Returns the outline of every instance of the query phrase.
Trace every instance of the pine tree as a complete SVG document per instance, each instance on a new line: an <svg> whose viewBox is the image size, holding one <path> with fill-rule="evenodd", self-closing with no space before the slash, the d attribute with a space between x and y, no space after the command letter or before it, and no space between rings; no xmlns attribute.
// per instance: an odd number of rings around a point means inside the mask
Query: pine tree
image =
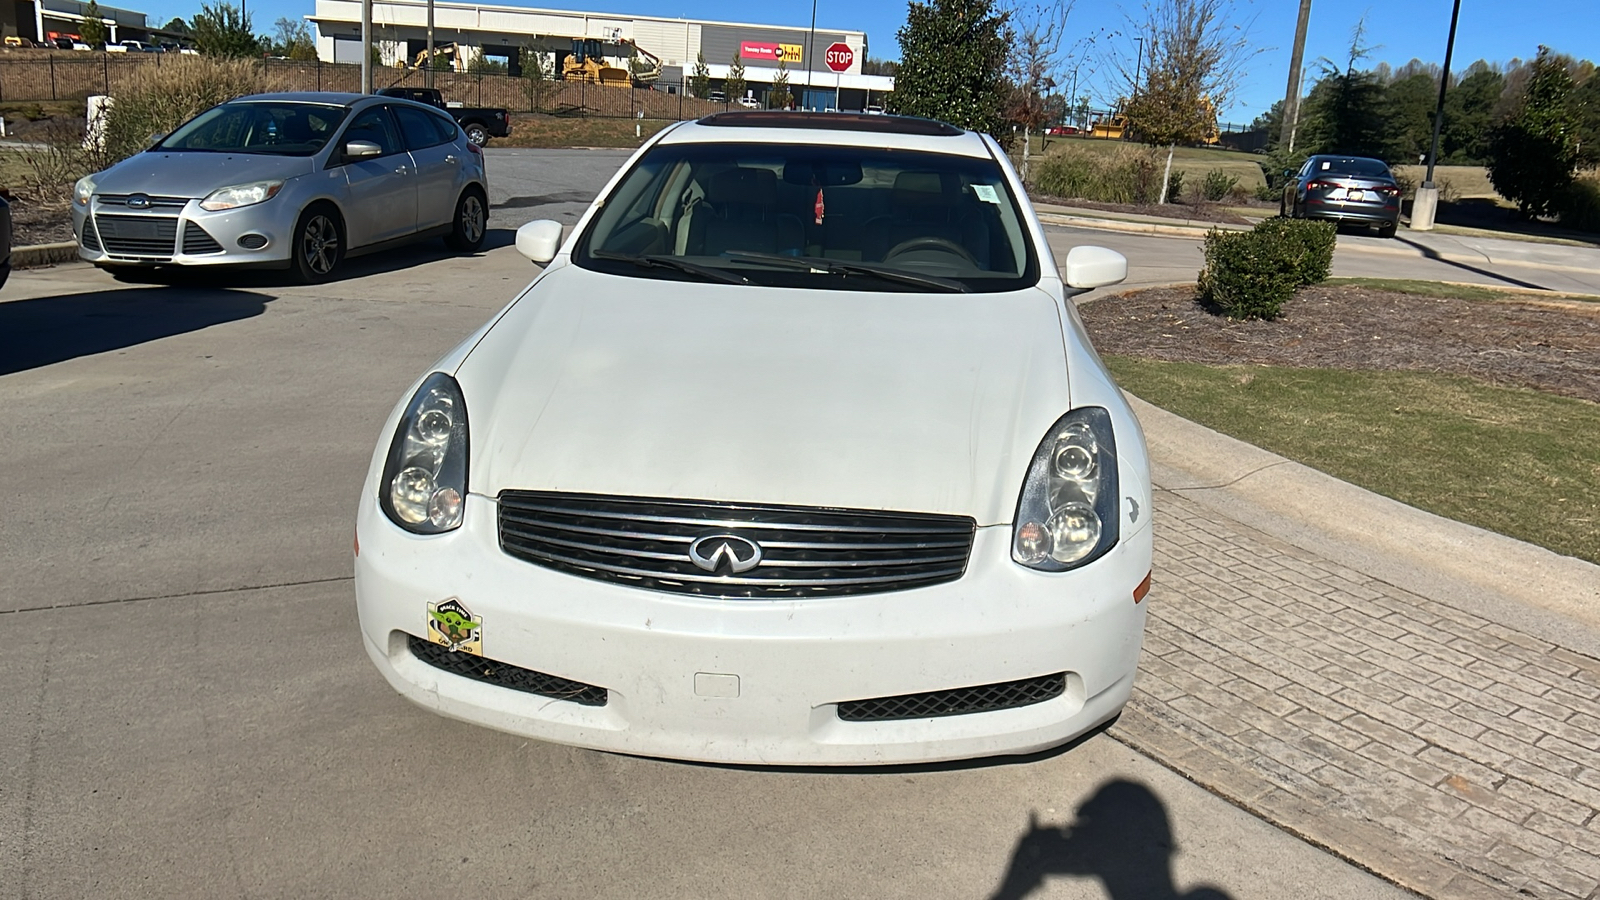
<svg viewBox="0 0 1600 900"><path fill-rule="evenodd" d="M739 54L735 53L728 75L724 82L724 89L726 96L730 102L744 95L746 88L745 69Z"/></svg>
<svg viewBox="0 0 1600 900"><path fill-rule="evenodd" d="M892 112L942 120L961 127L1006 138L1002 111L1008 88L1003 73L1013 39L1007 11L997 10L994 0L930 0L924 3L911 0L905 25L897 33L902 59L896 74L895 90L885 103Z"/></svg>
<svg viewBox="0 0 1600 900"><path fill-rule="evenodd" d="M97 48L109 40L109 29L101 19L101 13L96 0L89 0L82 10L83 20L80 27L80 39L91 47Z"/></svg>
<svg viewBox="0 0 1600 900"><path fill-rule="evenodd" d="M710 86L709 71L704 56L704 52L697 53L697 58L687 85L688 91L694 98L705 99L709 96Z"/></svg>

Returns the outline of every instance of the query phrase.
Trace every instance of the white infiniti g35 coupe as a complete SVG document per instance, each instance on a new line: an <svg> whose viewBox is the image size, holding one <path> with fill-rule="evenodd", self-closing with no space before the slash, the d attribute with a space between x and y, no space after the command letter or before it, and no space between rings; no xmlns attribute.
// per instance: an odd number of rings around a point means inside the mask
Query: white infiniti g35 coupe
<svg viewBox="0 0 1600 900"><path fill-rule="evenodd" d="M878 115L731 111L669 128L640 148L563 242L558 222L530 222L517 232L517 249L546 267L523 293L410 387L387 421L360 498L355 569L360 622L369 656L396 691L439 714L552 742L658 757L767 764L883 764L1026 753L1062 744L1114 718L1128 699L1140 650L1152 556L1149 468L1141 427L1087 339L1070 296L1124 279L1127 261L1109 249L1076 247L1059 270L1008 157L991 138L928 120Z"/></svg>

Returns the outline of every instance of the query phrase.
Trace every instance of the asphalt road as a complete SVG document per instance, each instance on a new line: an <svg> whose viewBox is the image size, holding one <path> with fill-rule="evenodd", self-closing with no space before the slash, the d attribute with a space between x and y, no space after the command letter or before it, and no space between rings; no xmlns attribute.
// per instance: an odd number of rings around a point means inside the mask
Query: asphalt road
<svg viewBox="0 0 1600 900"><path fill-rule="evenodd" d="M1024 896L1153 898L1212 884L1232 897L1400 897L1408 895L1271 827L1102 735L1040 758L993 764L851 772L758 770L681 764L554 747L442 719L400 701L368 664L356 629L348 553L359 484L385 415L412 378L509 300L535 271L507 245L512 224L575 213L618 164L615 154L508 151L491 154L493 250L461 259L432 244L359 260L338 283L304 288L267 274L195 278L175 286L123 284L83 265L16 273L0 298L0 408L6 409L0 486L0 820L0 897L435 896L711 897L951 897ZM1126 243L1140 280L1170 259Z"/></svg>

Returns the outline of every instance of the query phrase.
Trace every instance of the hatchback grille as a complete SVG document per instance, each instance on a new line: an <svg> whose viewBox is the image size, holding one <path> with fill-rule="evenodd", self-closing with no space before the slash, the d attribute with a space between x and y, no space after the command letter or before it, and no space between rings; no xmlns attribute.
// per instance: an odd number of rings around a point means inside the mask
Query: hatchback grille
<svg viewBox="0 0 1600 900"><path fill-rule="evenodd" d="M411 653L422 662L452 674L501 687L589 706L605 706L609 700L607 689L499 662L470 654L452 650L413 635L408 635L408 645Z"/></svg>
<svg viewBox="0 0 1600 900"><path fill-rule="evenodd" d="M190 222L184 226L183 249L184 254L196 255L222 252L223 248L217 241L198 224Z"/></svg>
<svg viewBox="0 0 1600 900"><path fill-rule="evenodd" d="M499 496L499 531L502 550L514 557L573 575L660 591L737 599L777 599L873 593L921 587L956 580L965 572L976 522L961 516L620 497L569 493L506 491ZM725 558L714 572L692 563L688 549L698 538L727 534L760 545L760 563L744 573L731 573Z"/></svg>
<svg viewBox="0 0 1600 900"><path fill-rule="evenodd" d="M1044 702L1062 695L1065 690L1065 673L1058 673L1029 679L973 687L838 703L838 717L846 721L882 721L951 716L1016 708Z"/></svg>
<svg viewBox="0 0 1600 900"><path fill-rule="evenodd" d="M171 257L174 252L178 223L178 217L158 216L95 215L95 226L107 252L119 254Z"/></svg>
<svg viewBox="0 0 1600 900"><path fill-rule="evenodd" d="M83 248L92 251L99 252L101 248L94 226L92 219L86 218L81 230L80 243Z"/></svg>
<svg viewBox="0 0 1600 900"><path fill-rule="evenodd" d="M147 196L149 206L140 208L182 208L186 206L189 198L158 196ZM127 207L128 194L96 194L95 198L99 206L110 206Z"/></svg>

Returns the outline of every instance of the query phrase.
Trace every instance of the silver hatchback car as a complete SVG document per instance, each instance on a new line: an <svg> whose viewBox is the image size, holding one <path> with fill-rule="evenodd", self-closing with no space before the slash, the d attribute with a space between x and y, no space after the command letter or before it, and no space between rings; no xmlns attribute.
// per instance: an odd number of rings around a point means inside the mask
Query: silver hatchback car
<svg viewBox="0 0 1600 900"><path fill-rule="evenodd" d="M101 267L234 265L290 267L307 283L329 279L343 258L438 235L457 251L474 252L484 243L488 210L484 158L451 118L430 107L407 100L340 93L306 92L253 95L233 100L202 113L140 153L76 183L72 214L81 257Z"/></svg>

